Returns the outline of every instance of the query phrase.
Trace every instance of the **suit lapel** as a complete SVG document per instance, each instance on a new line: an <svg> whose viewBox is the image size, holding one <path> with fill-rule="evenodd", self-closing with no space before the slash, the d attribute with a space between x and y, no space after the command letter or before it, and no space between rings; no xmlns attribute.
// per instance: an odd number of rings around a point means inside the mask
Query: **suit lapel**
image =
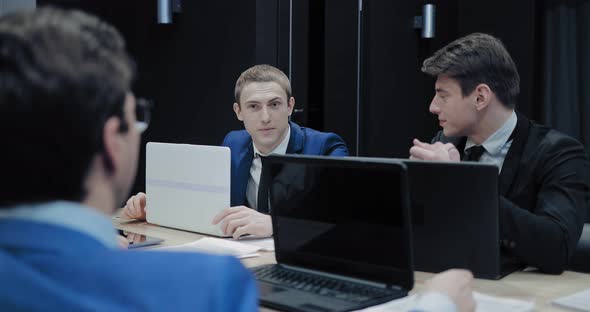
<svg viewBox="0 0 590 312"><path fill-rule="evenodd" d="M526 141L527 141L530 125L530 123L528 119L519 113L517 113L517 123L512 136L513 140L510 148L504 160L499 178L499 191L502 196L506 196L512 185L516 176Z"/></svg>
<svg viewBox="0 0 590 312"><path fill-rule="evenodd" d="M519 165L524 149L524 147L529 135L530 123L526 117L519 113L517 113L517 123L512 136L513 140L510 148L504 160L498 182L499 191L501 195L506 196L511 187L516 176ZM467 137L445 137L442 132L431 141L433 142L440 141L444 143L451 143L455 145L459 152L462 160Z"/></svg>
<svg viewBox="0 0 590 312"><path fill-rule="evenodd" d="M235 193L238 197L232 202L232 206L241 205L246 204L246 190L249 178L250 168L252 164L253 158L253 149L252 140L249 140L249 144L246 144L246 148L242 150L239 156L238 165L236 175L236 181L243 181L243 183L239 183L235 186L238 188Z"/></svg>
<svg viewBox="0 0 590 312"><path fill-rule="evenodd" d="M463 159L464 155L464 151L467 139L467 137L461 137L461 138L457 140L456 144L454 143L453 143L458 150L460 154L460 159Z"/></svg>
<svg viewBox="0 0 590 312"><path fill-rule="evenodd" d="M296 124L292 122L289 122L290 127L291 131L288 145L286 153L289 154L300 154L303 152L303 148L305 143L305 137L302 129Z"/></svg>

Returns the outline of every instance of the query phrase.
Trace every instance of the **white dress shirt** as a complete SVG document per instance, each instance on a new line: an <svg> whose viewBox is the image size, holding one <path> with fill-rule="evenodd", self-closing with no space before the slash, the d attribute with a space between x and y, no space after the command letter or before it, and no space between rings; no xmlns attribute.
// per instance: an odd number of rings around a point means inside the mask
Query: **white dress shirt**
<svg viewBox="0 0 590 312"><path fill-rule="evenodd" d="M510 137L516 126L517 122L517 117L514 110L509 118L497 131L484 141L481 145L485 148L485 152L480 156L479 162L483 163L494 164L499 168L499 172L501 172L504 160L513 141ZM472 140L468 138L465 145L464 152L471 147L476 145Z"/></svg>
<svg viewBox="0 0 590 312"><path fill-rule="evenodd" d="M258 190L262 168L262 164L259 155L263 156L267 156L271 154L277 154L282 155L286 154L287 149L290 137L290 127L288 127L286 135L282 142L272 151L268 154L261 153L253 143L253 148L254 156L252 164L250 168L250 173L247 186L246 193L246 198L252 209L257 209L258 205L257 200Z"/></svg>

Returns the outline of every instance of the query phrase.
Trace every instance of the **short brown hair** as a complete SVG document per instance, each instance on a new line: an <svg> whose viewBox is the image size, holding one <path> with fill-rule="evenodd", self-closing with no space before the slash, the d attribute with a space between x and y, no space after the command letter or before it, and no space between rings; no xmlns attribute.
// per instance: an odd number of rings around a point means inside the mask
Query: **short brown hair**
<svg viewBox="0 0 590 312"><path fill-rule="evenodd" d="M520 90L519 86L520 78L513 60L500 40L490 35L479 33L475 33L456 40L434 53L434 55L424 61L421 71L432 76L446 75L458 81L460 85L463 96L470 94L479 83L486 83L506 107L513 108Z"/></svg>
<svg viewBox="0 0 590 312"><path fill-rule="evenodd" d="M234 93L236 103L240 103L240 96L243 89L248 83L255 82L274 82L280 85L287 95L287 101L291 96L291 85L287 76L279 69L270 65L264 64L263 64L250 67L241 74L236 82Z"/></svg>
<svg viewBox="0 0 590 312"><path fill-rule="evenodd" d="M5 182L0 190L0 207L28 202L41 202L53 200L82 201L86 195L85 180L94 157L104 151L102 132L106 121L115 115L121 121L119 131L126 132L129 126L124 115L124 104L135 72L133 63L126 51L124 40L115 28L95 17L82 12L52 8L39 8L35 10L0 16L0 131L3 135L2 142L7 147L0 155L0 168Z"/></svg>

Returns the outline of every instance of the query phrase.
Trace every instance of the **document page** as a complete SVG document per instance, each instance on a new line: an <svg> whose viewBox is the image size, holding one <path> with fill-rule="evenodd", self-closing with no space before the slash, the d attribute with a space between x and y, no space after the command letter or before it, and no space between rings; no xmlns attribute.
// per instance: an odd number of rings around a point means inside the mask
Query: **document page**
<svg viewBox="0 0 590 312"><path fill-rule="evenodd" d="M275 251L274 243L274 239L272 237L270 238L259 238L255 236L243 236L245 237L240 237L237 241L232 238L226 240L239 242L241 243L250 245L260 247L260 250L265 251Z"/></svg>
<svg viewBox="0 0 590 312"><path fill-rule="evenodd" d="M199 252L223 255L231 255L240 258L240 259L245 258L259 256L256 252L262 249L260 247L233 241L217 238L205 237L190 243L173 246L166 246L152 250L159 251L172 251L195 252Z"/></svg>
<svg viewBox="0 0 590 312"><path fill-rule="evenodd" d="M499 311L520 312L524 312L533 311L534 303L532 302L506 298L496 297L476 292L474 292L474 298L476 302L476 312L495 312ZM412 295L407 297L395 300L379 305L368 308L360 311L372 312L399 311L408 311L415 307L417 303L418 295Z"/></svg>
<svg viewBox="0 0 590 312"><path fill-rule="evenodd" d="M553 300L552 303L555 305L563 306L564 307L576 309L580 311L586 311L590 312L590 288L579 292Z"/></svg>

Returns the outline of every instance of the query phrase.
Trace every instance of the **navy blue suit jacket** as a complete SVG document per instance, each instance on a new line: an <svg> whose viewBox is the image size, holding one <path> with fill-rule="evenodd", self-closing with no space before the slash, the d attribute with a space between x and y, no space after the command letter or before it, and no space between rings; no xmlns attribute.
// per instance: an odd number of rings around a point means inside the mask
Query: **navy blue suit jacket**
<svg viewBox="0 0 590 312"><path fill-rule="evenodd" d="M231 206L246 205L246 191L250 169L253 159L253 148L251 136L244 130L232 131L226 135L222 145L231 148ZM317 131L309 128L302 127L290 121L291 132L286 154L293 154L317 155L334 156L348 156L348 150L346 145L342 138L335 134Z"/></svg>
<svg viewBox="0 0 590 312"><path fill-rule="evenodd" d="M204 311L258 311L256 286L249 272L234 257L183 253L114 250L106 247L93 238L74 230L52 224L10 219L0 220L0 311Z"/></svg>

